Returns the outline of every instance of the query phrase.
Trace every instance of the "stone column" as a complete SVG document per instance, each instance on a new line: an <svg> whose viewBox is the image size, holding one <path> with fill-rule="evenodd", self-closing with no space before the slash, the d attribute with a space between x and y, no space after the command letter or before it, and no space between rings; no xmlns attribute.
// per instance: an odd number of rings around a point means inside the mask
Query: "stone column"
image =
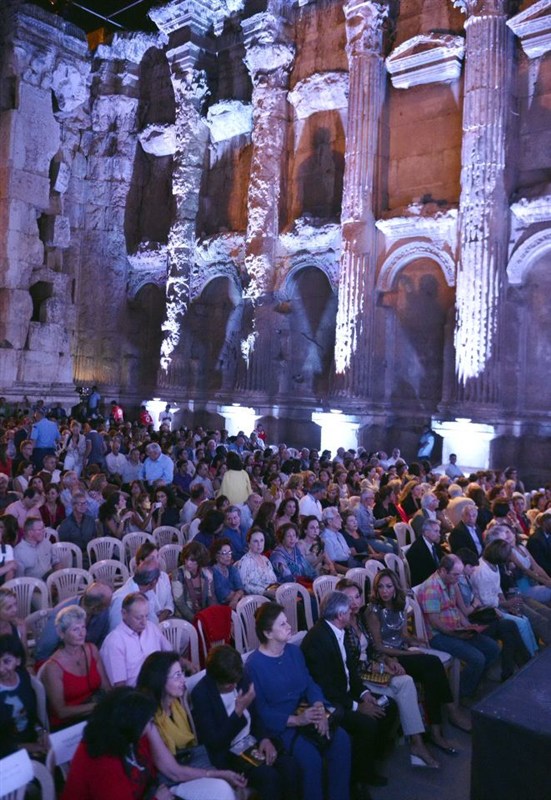
<svg viewBox="0 0 551 800"><path fill-rule="evenodd" d="M206 74L198 65L210 44L204 37L213 20L207 4L190 3L185 0L175 0L167 5L151 9L150 16L161 31L170 37L167 55L175 97L176 117L175 127L176 141L172 187L176 214L168 238L168 271L166 289L166 319L163 327L164 339L161 348L161 371L159 382L166 386L181 386L187 383L188 365L180 363L176 350L180 340L182 323L191 302L190 290L195 262L196 222L201 184L209 138L208 126L201 113L203 102L208 93Z"/></svg>
<svg viewBox="0 0 551 800"><path fill-rule="evenodd" d="M270 344L273 340L269 316L272 310L269 293L273 290L276 250L279 234L280 201L282 190L282 175L286 162L285 154L288 125L288 79L294 56L294 46L289 42L285 20L271 12L257 14L242 22L246 52L245 61L253 83L252 104L253 108L252 157L248 195L248 219L245 248L245 263L247 283L244 294L245 299L252 302L252 332L242 344L242 350L247 364L246 389L263 390L269 386L273 367Z"/></svg>
<svg viewBox="0 0 551 800"><path fill-rule="evenodd" d="M457 399L477 403L493 403L497 400L498 327L507 257L509 207L505 165L507 131L509 123L514 55L514 36L506 25L508 0L455 0L454 4L467 14L464 87L461 186L459 224L459 255L456 296L457 315L455 332Z"/></svg>
<svg viewBox="0 0 551 800"><path fill-rule="evenodd" d="M377 232L375 226L377 196L378 148L381 116L384 102L386 75L383 53L383 27L388 14L388 5L372 0L350 0L344 4L349 68L349 95L342 216L342 245L335 350L337 394L365 396L369 393L370 354L372 350L373 313L368 306L373 302L377 253Z"/></svg>

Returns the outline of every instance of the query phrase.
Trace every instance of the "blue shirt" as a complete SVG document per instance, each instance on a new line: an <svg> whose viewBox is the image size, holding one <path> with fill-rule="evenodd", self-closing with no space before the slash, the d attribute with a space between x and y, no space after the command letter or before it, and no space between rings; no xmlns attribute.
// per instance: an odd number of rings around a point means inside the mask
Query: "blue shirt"
<svg viewBox="0 0 551 800"><path fill-rule="evenodd" d="M37 449L55 449L56 444L60 437L59 429L56 423L45 418L43 418L33 425L31 432L31 439Z"/></svg>
<svg viewBox="0 0 551 800"><path fill-rule="evenodd" d="M225 576L218 565L213 565L212 570L214 581L214 589L217 601L221 604L225 603L231 593L239 590L243 590L243 586L238 569L232 565L228 567L228 577Z"/></svg>
<svg viewBox="0 0 551 800"><path fill-rule="evenodd" d="M151 483L159 479L163 479L168 484L173 482L174 464L171 458L165 454L161 453L159 457L154 461L149 457L145 459L143 467L144 467L144 478L146 482Z"/></svg>

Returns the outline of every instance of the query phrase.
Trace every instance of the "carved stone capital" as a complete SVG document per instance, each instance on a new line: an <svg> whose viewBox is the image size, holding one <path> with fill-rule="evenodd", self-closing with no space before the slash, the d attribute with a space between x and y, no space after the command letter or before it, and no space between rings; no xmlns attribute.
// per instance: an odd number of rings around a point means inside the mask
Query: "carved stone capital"
<svg viewBox="0 0 551 800"><path fill-rule="evenodd" d="M183 28L188 27L198 33L204 34L212 27L218 28L218 23L227 10L225 4L219 0L173 0L165 5L153 7L147 14L157 26L167 36Z"/></svg>
<svg viewBox="0 0 551 800"><path fill-rule="evenodd" d="M175 92L182 98L193 103L197 106L201 104L209 92L205 71L196 69L196 65L200 54L200 48L188 41L184 46L167 51L167 57L170 65L171 79Z"/></svg>
<svg viewBox="0 0 551 800"><path fill-rule="evenodd" d="M493 16L507 16L512 13L518 4L518 0L452 0L452 4L468 17Z"/></svg>
<svg viewBox="0 0 551 800"><path fill-rule="evenodd" d="M344 11L346 22L347 50L349 58L368 53L378 55L382 54L382 48L384 27L389 14L389 8L388 4L371 0L350 0L344 4Z"/></svg>
<svg viewBox="0 0 551 800"><path fill-rule="evenodd" d="M280 85L284 85L295 56L295 46L290 42L286 22L281 18L269 13L261 13L243 21L242 26L246 51L244 61L254 83L267 81L262 77L273 73L276 81Z"/></svg>
<svg viewBox="0 0 551 800"><path fill-rule="evenodd" d="M540 58L551 50L551 0L538 0L538 1L511 19L506 23L521 41L523 49L529 58Z"/></svg>

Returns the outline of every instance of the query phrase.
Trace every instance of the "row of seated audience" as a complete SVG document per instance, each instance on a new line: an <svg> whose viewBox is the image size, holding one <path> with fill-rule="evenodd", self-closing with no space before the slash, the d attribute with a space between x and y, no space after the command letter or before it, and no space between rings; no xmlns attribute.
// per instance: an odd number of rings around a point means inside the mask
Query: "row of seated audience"
<svg viewBox="0 0 551 800"><path fill-rule="evenodd" d="M117 429L102 464L82 463L80 470L65 470L67 454L42 453L42 471L27 488L0 474L0 505L2 541L0 583L20 573L44 578L59 566L44 527L56 528L60 540L78 544L87 559L86 544L99 535L120 538L130 530L152 531L164 524L183 525L187 541L172 576L163 571L157 548L147 541L137 553L133 576L111 596L110 588L97 583L54 609L34 652L48 696L52 729L93 714L66 790L67 797L110 797L90 787L96 757L116 757L125 776L152 759L162 776L155 797L165 798L165 786L181 797L227 797L240 788L243 759L231 752L240 737L225 738L217 757L208 736L223 729L223 717L209 724L213 694L202 713L194 710L199 737L206 745L210 768L192 765L188 746L183 763L175 765L150 729L115 753L106 751L96 737L108 714L117 718L122 703L134 704L146 714L143 698L155 693L139 677L145 657L161 659L153 671L183 686L183 669L193 674L194 666L173 654L157 623L173 615L193 621L200 610L218 603L234 608L245 593L264 594L271 600L279 583L297 580L308 588L319 574L343 575L351 567L401 551L393 529L396 522L410 522L416 538L406 554L428 631L428 640L412 640L406 625L406 600L393 572L381 570L374 581L371 606L361 611L359 589L344 578L322 606L320 619L303 640L302 652L287 643L291 632L281 607L267 602L256 615L260 649L245 662L245 682L239 689L241 656L230 648L221 648L226 680L213 680L221 701L217 713L246 719L246 737L254 729L264 765L279 768L256 787L262 797L297 796L323 796L321 760L327 762L330 797L369 796L368 784L383 781L375 766L392 737L397 716L410 742L412 765L438 769L439 763L427 746L413 678L424 687L431 744L448 754L455 749L442 730L443 706L449 721L464 729L470 725L463 709L454 702L440 658L414 649L420 644L459 656L463 664L460 699L472 697L485 669L496 660L502 643L502 680L549 641L551 578L541 562L547 552L551 529L549 498L543 492L532 519L525 516L520 485L495 487L495 476L480 472L472 482L435 477L425 465L385 464L379 459L338 452L336 460L290 457L284 445L275 453L236 451L198 440L178 451L178 438L164 431L164 451L142 431ZM0 587L0 638L25 643L24 621L17 620L14 592ZM385 672L386 710L363 685L368 664ZM175 725L167 698L157 682L153 720L162 733ZM13 669L21 671L25 653L8 653L12 672L0 673L0 708L13 708L1 699L4 687L14 687ZM331 669L323 647L335 637L342 660ZM95 423L90 431L99 449L107 450L106 439ZM251 787L262 778L257 766L246 776ZM123 481L123 461L134 468L131 480ZM219 779L227 781L215 788L191 785ZM111 454L121 467L120 475L106 465ZM236 768L234 774L218 775L213 767ZM118 688L139 683L139 694ZM327 706L340 711L328 720ZM350 772L342 768L351 751ZM292 675L293 688L282 685ZM157 714L168 718L159 726ZM233 723L227 733L238 734Z"/></svg>

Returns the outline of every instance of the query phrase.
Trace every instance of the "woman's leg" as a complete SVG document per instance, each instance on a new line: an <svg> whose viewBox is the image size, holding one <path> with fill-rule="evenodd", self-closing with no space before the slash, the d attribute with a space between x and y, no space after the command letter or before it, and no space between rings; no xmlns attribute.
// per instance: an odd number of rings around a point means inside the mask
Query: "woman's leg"
<svg viewBox="0 0 551 800"><path fill-rule="evenodd" d="M209 778L203 778L183 783L170 787L172 793L183 800L235 800L235 793L231 786L224 780Z"/></svg>

